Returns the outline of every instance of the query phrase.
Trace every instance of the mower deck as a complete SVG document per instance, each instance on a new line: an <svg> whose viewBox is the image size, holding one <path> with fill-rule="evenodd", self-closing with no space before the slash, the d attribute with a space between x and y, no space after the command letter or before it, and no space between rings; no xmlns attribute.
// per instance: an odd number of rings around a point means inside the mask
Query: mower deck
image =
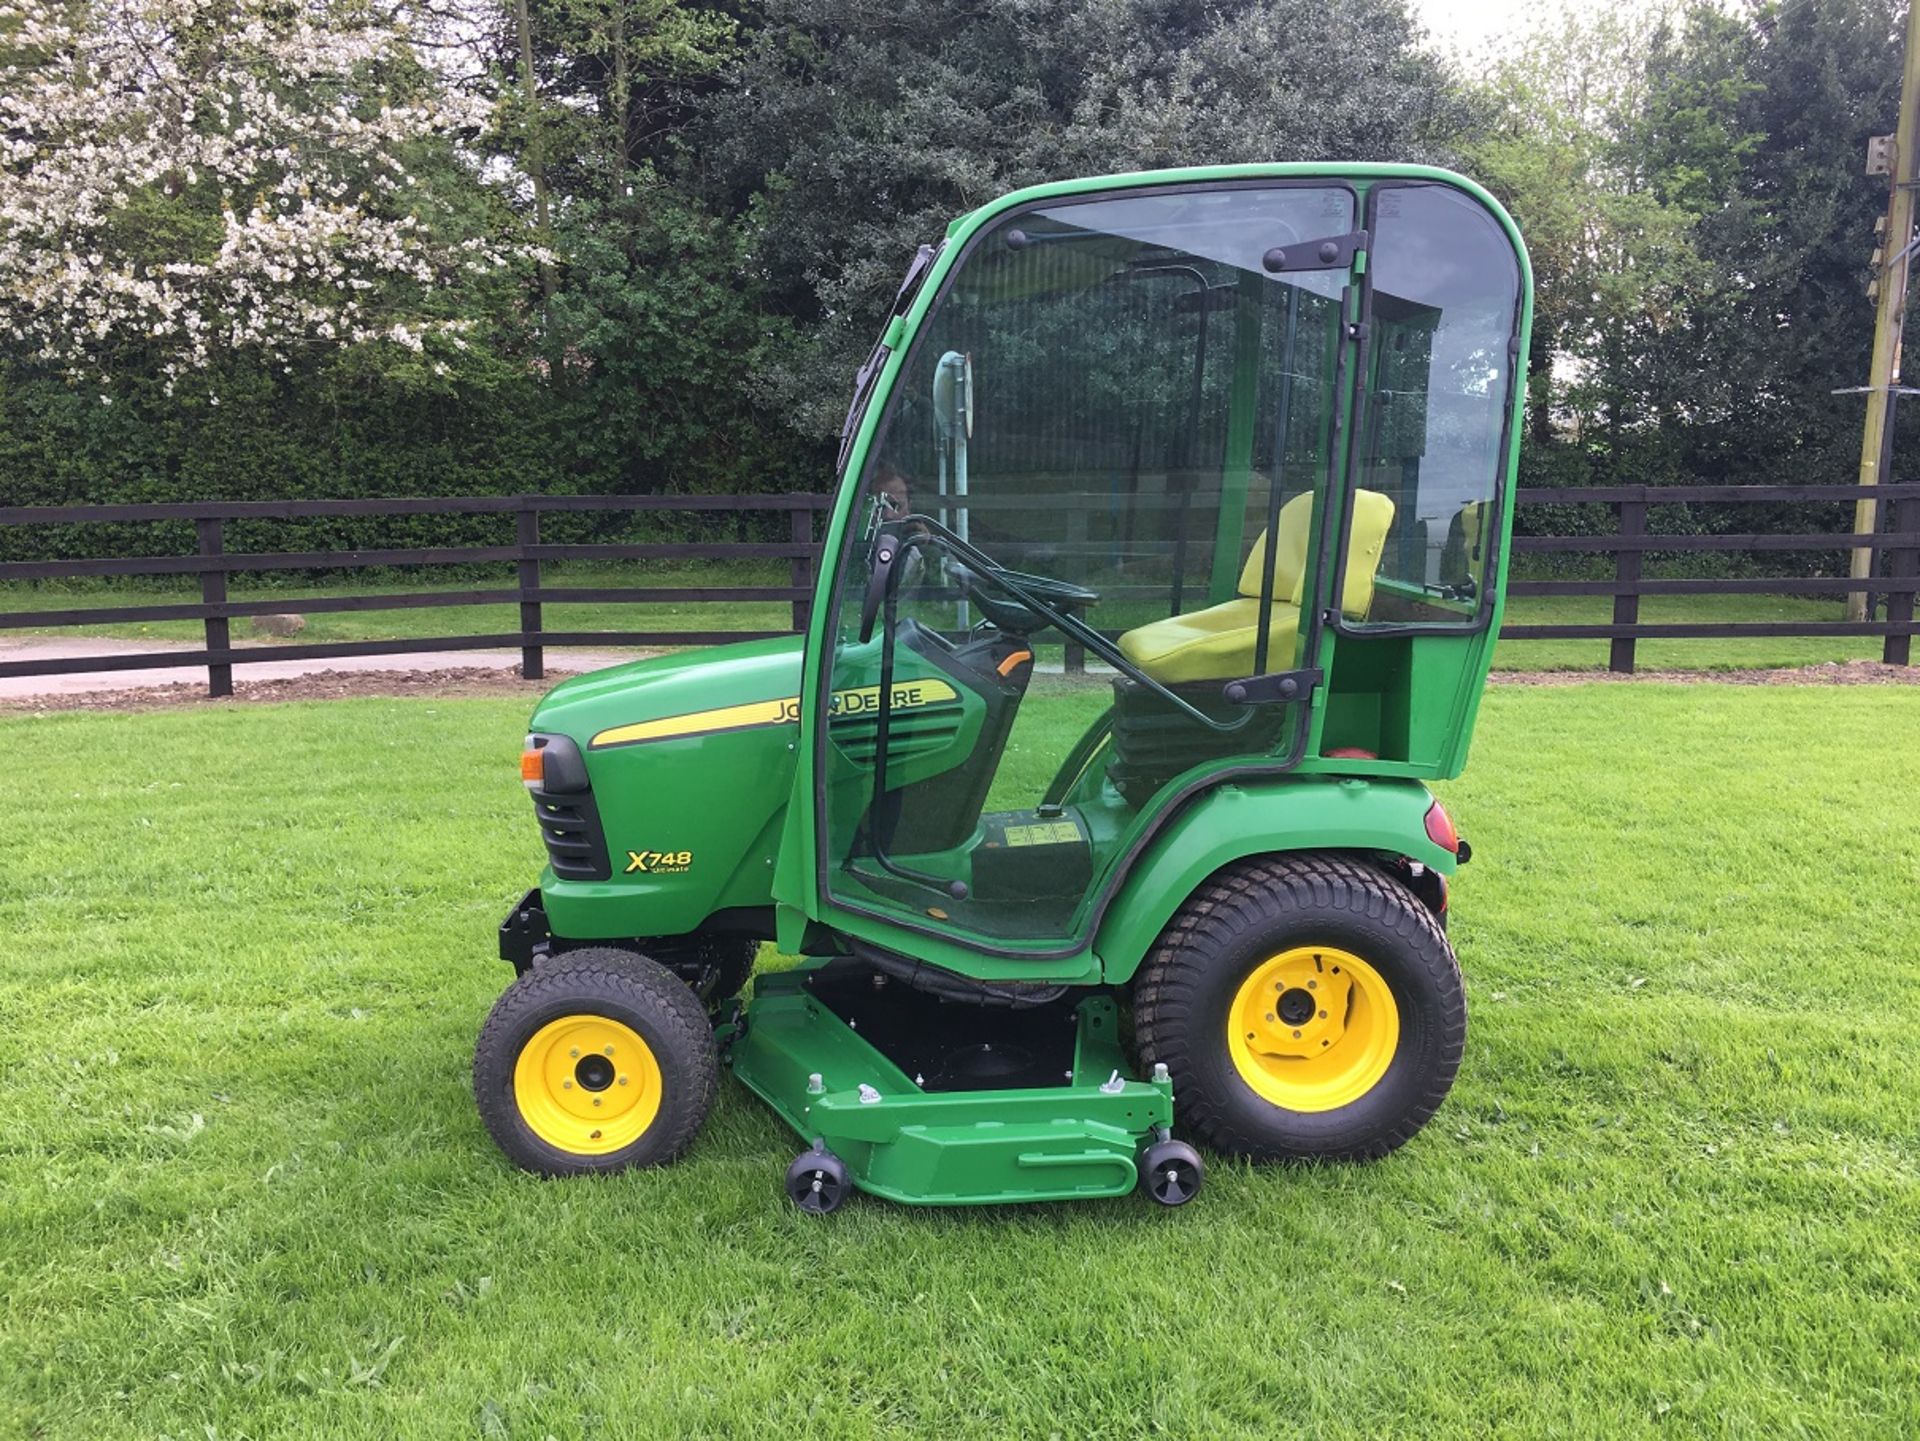
<svg viewBox="0 0 1920 1441"><path fill-rule="evenodd" d="M761 976L728 1055L733 1071L805 1140L840 1157L858 1188L898 1202L942 1205L1120 1196L1135 1188L1140 1149L1172 1124L1172 1082L1128 1079L1113 1002L1105 996L1072 998L1015 1010L944 1002L856 962L814 960L788 972Z"/></svg>

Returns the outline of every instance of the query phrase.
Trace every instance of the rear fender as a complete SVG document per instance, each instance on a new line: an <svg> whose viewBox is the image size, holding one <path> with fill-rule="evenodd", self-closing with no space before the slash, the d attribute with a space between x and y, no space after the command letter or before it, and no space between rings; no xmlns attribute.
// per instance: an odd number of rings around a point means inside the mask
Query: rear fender
<svg viewBox="0 0 1920 1441"><path fill-rule="evenodd" d="M1458 859L1427 836L1425 818L1434 798L1417 780L1297 777L1217 787L1192 800L1133 865L1127 881L1103 918L1093 943L1106 983L1127 983L1175 912L1207 878L1226 865L1250 856L1293 851L1344 851L1403 858L1446 876L1454 871Z"/></svg>

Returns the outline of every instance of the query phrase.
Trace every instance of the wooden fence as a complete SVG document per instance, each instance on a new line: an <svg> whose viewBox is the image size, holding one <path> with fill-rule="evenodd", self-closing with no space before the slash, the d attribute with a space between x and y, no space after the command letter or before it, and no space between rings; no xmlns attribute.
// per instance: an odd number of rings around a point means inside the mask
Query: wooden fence
<svg viewBox="0 0 1920 1441"><path fill-rule="evenodd" d="M1597 580L1510 580L1508 596L1601 595L1614 598L1610 624L1505 624L1501 639L1609 639L1611 671L1632 673L1637 639L1881 636L1886 663L1908 665L1920 544L1920 483L1869 487L1757 485L1570 488L1518 492L1518 505L1601 503L1611 506L1618 526L1614 535L1515 535L1513 555L1612 553L1614 576ZM1841 503L1877 495L1883 529L1871 534L1787 533L1658 534L1647 531L1649 506L1680 503L1721 505ZM1776 594L1839 596L1860 592L1885 600L1882 617L1863 621L1693 622L1645 624L1639 621L1639 597L1653 595ZM1864 581L1835 577L1648 578L1641 571L1649 552L1848 552L1869 547L1885 557L1886 575Z"/></svg>
<svg viewBox="0 0 1920 1441"><path fill-rule="evenodd" d="M231 695L233 666L250 662L518 648L527 678L541 678L548 647L665 647L720 643L804 630L814 583L819 517L830 496L787 494L731 496L534 496L153 504L0 508L0 525L192 522L198 543L193 555L0 562L0 581L84 577L192 575L199 581L200 601L0 612L0 632L126 622L198 620L205 629L200 649L0 662L0 677L205 666L211 696ZM1649 638L1881 637L1885 661L1908 664L1920 563L1920 484L1876 486L1885 522L1877 534L1792 533L1658 534L1647 530L1648 507L1673 503L1721 505L1852 501L1864 492L1859 486L1614 487L1520 492L1518 505L1605 504L1617 519L1613 534L1516 535L1514 555L1610 553L1614 572L1606 578L1513 580L1512 596L1588 595L1613 597L1612 620L1603 624L1508 624L1502 639L1607 639L1613 671L1631 672L1636 641ZM229 552L224 542L229 521L512 514L516 533L512 544L290 552ZM491 605L518 605L517 631L404 639L234 646L230 621L294 609L306 614ZM235 573L481 564L511 563L517 576L511 587L237 600L229 598L226 578ZM542 540L541 517L558 512L691 512L786 518L786 538L778 541L659 541L559 544ZM542 606L553 603L742 602L785 602L791 630L576 631L546 629ZM1642 623L1639 597L1653 595L1782 594L1836 597L1865 590L1884 606L1867 621L1823 621ZM543 582L542 565L553 560L751 559L786 563L786 585L557 587ZM1644 557L1653 552L1846 552L1861 545L1885 557L1885 573L1865 582L1836 577L1661 578L1643 576ZM1052 504L1038 497L1017 498L1034 508Z"/></svg>
<svg viewBox="0 0 1920 1441"><path fill-rule="evenodd" d="M0 562L0 581L72 577L197 575L201 602L0 612L0 631L120 622L198 620L204 623L204 649L0 663L0 677L98 672L165 667L207 667L211 696L231 695L233 666L247 662L519 648L526 677L543 677L545 648L574 646L649 647L713 644L792 632L747 630L566 632L543 627L545 603L777 601L789 604L791 631L804 629L813 587L816 514L831 504L830 496L790 494L737 496L533 496L270 502L233 502L0 508L0 525L193 522L198 552L187 556ZM223 532L227 521L509 513L515 517L515 541L508 545L253 553L227 552ZM235 647L230 636L231 619L296 610L304 614L501 604L519 605L519 629L511 632L404 639ZM517 573L514 587L250 600L229 599L226 578L235 572L466 565L513 562ZM540 537L543 514L581 512L770 512L788 516L788 539L777 542L669 541L549 544ZM737 586L554 587L542 583L542 564L560 560L658 560L664 559L778 560L788 563L788 584Z"/></svg>

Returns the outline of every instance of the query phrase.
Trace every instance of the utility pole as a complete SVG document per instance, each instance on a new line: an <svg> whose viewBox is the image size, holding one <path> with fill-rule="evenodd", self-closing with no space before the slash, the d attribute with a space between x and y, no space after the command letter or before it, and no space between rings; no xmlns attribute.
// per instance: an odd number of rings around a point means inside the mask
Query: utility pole
<svg viewBox="0 0 1920 1441"><path fill-rule="evenodd" d="M1891 186L1884 229L1873 259L1877 306L1858 481L1865 487L1879 484L1891 468L1893 399L1898 382L1915 209L1915 188L1920 182L1920 127L1916 127L1916 112L1920 110L1920 0L1909 5L1897 126L1889 158L1883 136L1869 142L1868 172L1890 174ZM1878 500L1864 497L1856 503L1855 532L1865 534L1877 531ZM1874 552L1870 546L1852 551L1851 575L1857 582L1871 580ZM1867 592L1863 589L1849 594L1848 618L1857 622L1867 619Z"/></svg>

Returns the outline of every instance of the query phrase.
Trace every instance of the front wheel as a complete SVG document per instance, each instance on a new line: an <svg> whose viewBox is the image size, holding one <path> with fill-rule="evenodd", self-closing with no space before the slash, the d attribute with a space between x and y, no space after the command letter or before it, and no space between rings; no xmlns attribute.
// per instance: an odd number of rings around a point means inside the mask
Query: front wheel
<svg viewBox="0 0 1920 1441"><path fill-rule="evenodd" d="M1344 857L1296 855L1254 858L1224 869L1198 890L1172 919L1134 983L1135 1037L1143 1074L1157 1062L1170 1067L1182 1126L1218 1151L1261 1159L1377 1159L1407 1142L1431 1116L1448 1093L1464 1048L1467 1009L1456 959L1428 909L1405 886L1377 868Z"/></svg>
<svg viewBox="0 0 1920 1441"><path fill-rule="evenodd" d="M476 1048L473 1075L475 1098L489 1133L511 1160L527 1170L552 1176L665 1164L687 1147L711 1108L719 1084L715 1046L704 1008L687 985L656 962L627 952L596 948L568 952L523 974L500 998L487 1018Z"/></svg>

